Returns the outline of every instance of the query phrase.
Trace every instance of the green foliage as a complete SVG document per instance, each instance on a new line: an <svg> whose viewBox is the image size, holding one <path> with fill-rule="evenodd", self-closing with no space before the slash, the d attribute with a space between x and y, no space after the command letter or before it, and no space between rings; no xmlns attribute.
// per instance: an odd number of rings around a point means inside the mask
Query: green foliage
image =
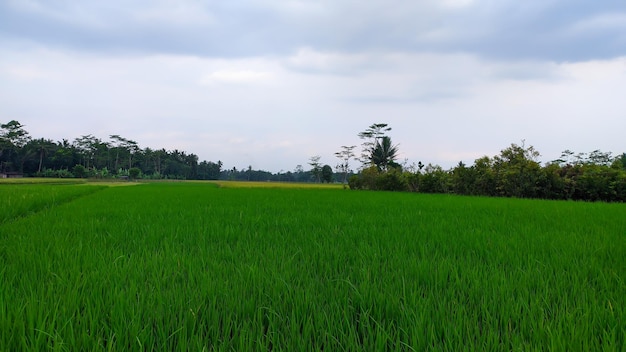
<svg viewBox="0 0 626 352"><path fill-rule="evenodd" d="M622 153L620 156L616 157L612 165L613 168L617 169L621 169L626 171L626 153Z"/></svg>
<svg viewBox="0 0 626 352"><path fill-rule="evenodd" d="M13 120L5 124L0 124L0 142L3 147L14 148L21 148L25 146L30 140L29 133L25 130L24 125L15 120Z"/></svg>
<svg viewBox="0 0 626 352"><path fill-rule="evenodd" d="M28 133L24 128L24 125L15 120L13 120L5 124L0 124L0 172L14 171L22 172L24 164L28 151L25 147L31 139Z"/></svg>
<svg viewBox="0 0 626 352"><path fill-rule="evenodd" d="M377 177L375 182L377 190L396 191L408 191L409 189L408 183L406 179L403 175L400 169L395 168L391 168L386 171L382 173Z"/></svg>
<svg viewBox="0 0 626 352"><path fill-rule="evenodd" d="M579 154L573 157L574 153L570 151L565 152L561 159L542 167L537 160L539 154L532 146L528 147L513 144L492 158L485 156L475 160L474 164L468 167L461 162L451 170L444 170L440 166L429 164L423 169L398 173L396 168L392 168L387 171L373 166L365 169L358 175L350 178L350 189L385 190L405 190L426 193L453 193L467 195L476 195L527 198L562 199L617 202L626 202L626 187L624 183L626 172L621 166L623 155L610 161L610 153L603 153L597 150L588 154ZM570 164L567 160L574 160L574 164Z"/></svg>
<svg viewBox="0 0 626 352"><path fill-rule="evenodd" d="M75 177L73 172L67 169L54 170L52 169L45 169L41 172L35 174L36 177L55 178L71 178Z"/></svg>
<svg viewBox="0 0 626 352"><path fill-rule="evenodd" d="M83 178L87 177L87 170L83 165L79 164L77 164L72 168L72 172L75 178Z"/></svg>
<svg viewBox="0 0 626 352"><path fill-rule="evenodd" d="M138 167L134 167L129 169L129 177L134 180L138 178L141 174L141 169L137 168Z"/></svg>
<svg viewBox="0 0 626 352"><path fill-rule="evenodd" d="M626 152L612 158L612 153L595 150L589 153L575 153L569 150L564 151L559 159L542 166L538 161L539 153L531 146L513 144L494 157L485 156L475 160L471 167L461 163L449 171L432 164L424 170L420 161L418 169L401 170L396 160L398 149L385 134L392 129L386 124L379 122L357 135L364 140L361 158L364 168L360 174L349 179L350 189L387 190L404 190L432 193L452 193L470 195L622 202L626 201L624 182L626 175ZM129 175L129 169L138 168L143 178L156 179L223 179L256 181L319 182L332 180L332 170L323 170L319 155L310 159L311 171L304 171L300 165L295 172L281 172L277 174L262 170L242 169L222 169L222 162L199 162L197 155L175 150L140 148L136 142L118 135L110 135L110 141L104 141L90 134L78 137L72 143L65 139L55 142L42 138L33 140L20 122L13 120L0 126L0 172L18 175L64 178L70 177L89 178L114 178ZM335 155L341 160L337 168L345 184L350 172L349 161L354 157L353 146L345 147Z"/></svg>
<svg viewBox="0 0 626 352"><path fill-rule="evenodd" d="M309 164L312 168L310 172L316 182L321 182L322 169L322 165L320 162L321 156L317 155L312 157L309 160Z"/></svg>
<svg viewBox="0 0 626 352"><path fill-rule="evenodd" d="M71 184L65 185L33 184L26 185L0 184L0 211L0 224L34 214L43 210L69 202L77 198L88 195L105 188L103 186L83 185L76 187Z"/></svg>
<svg viewBox="0 0 626 352"><path fill-rule="evenodd" d="M398 150L397 146L392 145L391 139L388 136L384 136L376 140L375 144L370 156L370 160L372 164L376 166L380 170L385 171L391 168L398 168L399 166L395 161L397 157Z"/></svg>
<svg viewBox="0 0 626 352"><path fill-rule="evenodd" d="M216 162L218 163L203 161L198 165L198 179L207 180L217 180L220 178L222 170L221 169L223 165L221 161Z"/></svg>
<svg viewBox="0 0 626 352"><path fill-rule="evenodd" d="M397 146L392 144L390 137L386 136L385 132L391 131L391 127L384 123L370 125L365 131L358 133L359 138L366 140L362 145L362 151L361 160L364 168L374 165L381 171L386 171L390 168L400 168L400 165L396 163L398 148Z"/></svg>
<svg viewBox="0 0 626 352"><path fill-rule="evenodd" d="M409 186L405 176L400 169L392 168L385 172L381 171L375 166L371 166L365 169L359 174L351 177L349 183L350 189L360 190L401 191L409 191Z"/></svg>
<svg viewBox="0 0 626 352"><path fill-rule="evenodd" d="M335 152L335 156L340 159L340 163L335 167L342 175L342 183L345 185L347 181L347 177L350 170L350 161L355 155L353 151L356 146L342 146L340 152Z"/></svg>
<svg viewBox="0 0 626 352"><path fill-rule="evenodd" d="M1 195L23 203L57 199L76 191L79 197L0 224L0 345L5 350L190 350L241 351L256 350L297 351L558 350L620 351L625 348L626 291L623 259L626 254L624 205L374 192L342 192L338 190L234 189L179 182L108 188L91 195L83 194L89 186L40 186L36 189L0 187ZM55 194L38 193L54 190Z"/></svg>
<svg viewBox="0 0 626 352"><path fill-rule="evenodd" d="M533 198L538 196L539 192L537 185L541 176L541 168L538 162L534 161L540 154L531 146L526 148L523 144L520 146L513 143L511 146L503 150L499 156L494 157L493 164L496 186L496 191L498 195L525 198Z"/></svg>
<svg viewBox="0 0 626 352"><path fill-rule="evenodd" d="M352 176L349 181L350 189L357 190L377 190L377 179L380 175L380 171L375 166L371 166L362 170L360 174Z"/></svg>
<svg viewBox="0 0 626 352"><path fill-rule="evenodd" d="M363 186L362 179L363 178L358 175L352 175L348 180L348 187L352 190L360 190L364 189Z"/></svg>
<svg viewBox="0 0 626 352"><path fill-rule="evenodd" d="M446 193L450 192L452 188L451 183L451 178L448 172L444 171L440 166L430 164L425 167L424 172L420 177L420 181L419 186L421 192L428 193Z"/></svg>
<svg viewBox="0 0 626 352"><path fill-rule="evenodd" d="M330 183L334 180L332 180L333 176L333 171L330 165L324 165L321 170L321 178L322 182L326 183Z"/></svg>
<svg viewBox="0 0 626 352"><path fill-rule="evenodd" d="M129 168L136 167L141 169L142 174L147 175L151 178L206 179L216 179L220 177L220 170L213 169L213 163L209 165L209 172L204 168L202 175L198 171L199 166L198 157L194 154L188 154L183 151L154 150L149 148L141 149L135 141L115 135L110 136L111 141L104 141L90 134L78 137L71 142L65 139L61 141L55 142L43 138L34 140L30 139L23 125L16 121L12 121L8 123L0 125L0 172L23 172L26 176L43 175L52 175L63 170L73 170L75 165L80 164L85 168L84 177L97 177L102 178L119 176L119 169L126 173ZM205 161L203 167L209 163ZM113 170L110 174L107 170Z"/></svg>
<svg viewBox="0 0 626 352"><path fill-rule="evenodd" d="M385 136L385 132L391 131L391 127L388 127L388 124L384 123L376 123L369 126L365 131L358 133L358 138L365 140L362 144L362 151L360 159L363 165L363 168L366 168L371 165L373 152L377 144L379 139Z"/></svg>

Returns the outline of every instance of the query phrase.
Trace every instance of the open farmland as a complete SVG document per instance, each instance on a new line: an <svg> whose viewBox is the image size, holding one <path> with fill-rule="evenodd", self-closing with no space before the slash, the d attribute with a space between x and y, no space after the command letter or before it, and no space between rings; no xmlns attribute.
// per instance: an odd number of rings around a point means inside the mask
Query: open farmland
<svg viewBox="0 0 626 352"><path fill-rule="evenodd" d="M518 350L625 350L626 328L626 205L467 197L379 192L354 192L337 189L228 188L206 183L158 183L126 187L93 187L86 185L1 185L2 212L13 208L4 199L56 200L64 193L69 201L33 208L36 212L16 212L0 223L0 350L325 350L329 351ZM43 194L42 198L14 197L10 188L19 194Z"/></svg>
<svg viewBox="0 0 626 352"><path fill-rule="evenodd" d="M54 187L44 184L32 184L27 186L13 182L10 182L14 180L2 180L0 183L0 224L4 222L35 213L47 208L70 201L81 196L86 195L101 190L104 186L87 185L80 187Z"/></svg>

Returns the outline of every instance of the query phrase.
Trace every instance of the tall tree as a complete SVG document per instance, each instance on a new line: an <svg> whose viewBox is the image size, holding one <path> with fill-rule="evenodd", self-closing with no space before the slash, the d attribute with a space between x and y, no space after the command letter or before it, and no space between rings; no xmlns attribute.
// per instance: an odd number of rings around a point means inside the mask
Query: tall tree
<svg viewBox="0 0 626 352"><path fill-rule="evenodd" d="M114 169L116 173L118 169L120 155L120 151L122 151L124 144L127 140L119 135L110 135L109 137L111 140L112 147L115 149L115 156Z"/></svg>
<svg viewBox="0 0 626 352"><path fill-rule="evenodd" d="M331 183L332 181L333 172L331 166L327 165L325 165L322 167L321 174L321 178L323 182L327 183Z"/></svg>
<svg viewBox="0 0 626 352"><path fill-rule="evenodd" d="M37 156L38 154L38 162L37 173L41 173L44 163L45 158L51 153L52 153L57 149L57 145L53 141L48 139L41 138L33 140L28 143L29 148L34 151Z"/></svg>
<svg viewBox="0 0 626 352"><path fill-rule="evenodd" d="M15 120L12 120L7 123L0 125L0 171L5 171L8 164L19 165L15 168L22 172L26 149L23 148L31 139L28 132L24 128L25 126Z"/></svg>
<svg viewBox="0 0 626 352"><path fill-rule="evenodd" d="M68 170L78 163L80 162L79 151L66 139L62 139L64 140L58 142L55 150L51 157L52 168L58 170L64 169Z"/></svg>
<svg viewBox="0 0 626 352"><path fill-rule="evenodd" d="M364 168L371 165L372 154L376 146L378 140L385 136L385 132L391 131L391 127L388 127L388 124L384 123L378 123L370 125L365 131L359 133L358 136L359 138L365 140L362 144L362 151L361 155L360 160Z"/></svg>
<svg viewBox="0 0 626 352"><path fill-rule="evenodd" d="M342 174L342 183L345 187L347 180L347 176L350 171L349 161L355 156L353 149L357 147L353 145L354 146L341 146L341 151L335 153L336 157L340 159L340 163L335 168Z"/></svg>
<svg viewBox="0 0 626 352"><path fill-rule="evenodd" d="M541 176L539 163L535 160L541 155L532 146L526 147L523 140L521 145L512 144L511 146L501 151L500 155L494 157L494 161L493 168L495 172L496 180L496 189L499 194L504 196L523 197L535 197L538 193L537 185Z"/></svg>
<svg viewBox="0 0 626 352"><path fill-rule="evenodd" d="M75 147L80 153L83 160L83 164L86 169L89 169L94 156L97 149L97 145L102 142L97 138L90 134L88 134L75 139L73 143Z"/></svg>
<svg viewBox="0 0 626 352"><path fill-rule="evenodd" d="M115 150L115 162L114 167L117 171L119 165L120 157L120 153L127 154L128 156L128 169L133 168L133 156L141 150L138 145L136 141L124 138L119 135L110 135L109 137L111 140Z"/></svg>
<svg viewBox="0 0 626 352"><path fill-rule="evenodd" d="M139 148L139 147L137 142L132 140L126 140L124 147L128 150L129 154L128 162L129 164L129 169L133 167L133 156L142 149Z"/></svg>
<svg viewBox="0 0 626 352"><path fill-rule="evenodd" d="M311 157L308 164L312 167L311 172L315 179L317 183L321 182L321 178L322 166L320 162L321 156L317 155L312 157Z"/></svg>
<svg viewBox="0 0 626 352"><path fill-rule="evenodd" d="M21 148L25 146L27 142L31 139L28 132L27 132L22 124L15 120L13 120L5 124L0 124L0 139L9 143L14 147Z"/></svg>
<svg viewBox="0 0 626 352"><path fill-rule="evenodd" d="M622 153L621 155L617 156L614 160L612 164L616 169L622 169L626 170L626 153Z"/></svg>
<svg viewBox="0 0 626 352"><path fill-rule="evenodd" d="M395 161L397 157L398 147L392 144L390 137L384 136L377 140L371 154L370 158L371 164L375 165L379 170L383 171L387 171L391 167L395 168L400 166Z"/></svg>

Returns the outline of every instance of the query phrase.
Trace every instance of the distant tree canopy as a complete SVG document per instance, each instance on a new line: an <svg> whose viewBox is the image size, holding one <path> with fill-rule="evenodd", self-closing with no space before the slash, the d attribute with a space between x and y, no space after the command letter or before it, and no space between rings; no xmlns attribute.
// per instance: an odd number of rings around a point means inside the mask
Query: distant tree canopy
<svg viewBox="0 0 626 352"><path fill-rule="evenodd" d="M604 153L597 150L588 154L575 154L566 150L560 159L550 162L543 166L537 160L540 154L531 146L522 145L513 144L502 150L500 154L491 158L486 156L476 159L473 165L468 167L461 162L455 167L449 170L431 164L411 170L403 170L399 167L390 167L386 170L375 166L364 169L361 173L350 178L349 183L351 189L406 191L430 193L449 193L467 195L573 200L619 202L626 202L626 152L612 159L611 153Z"/></svg>
<svg viewBox="0 0 626 352"><path fill-rule="evenodd" d="M347 181L347 175L351 172L350 167L350 160L356 156L353 151L356 146L354 145L352 146L341 146L341 151L335 153L335 156L340 159L340 162L337 164L336 169L342 176L342 184L346 185Z"/></svg>
<svg viewBox="0 0 626 352"><path fill-rule="evenodd" d="M207 161L198 162L198 156L177 150L169 151L164 149L156 150L149 148L142 149L136 142L118 135L111 135L108 141L89 135L80 136L71 142L65 139L57 142L47 139L31 139L24 126L15 121L0 125L0 173L20 173L31 176L50 177L114 177L123 176L151 178L198 179L218 179L221 175L222 161L215 163Z"/></svg>
<svg viewBox="0 0 626 352"><path fill-rule="evenodd" d="M0 174L22 174L26 176L53 177L106 178L176 179L270 181L293 182L310 182L322 179L322 168L318 158L316 172L306 171L299 164L294 171L281 171L277 173L261 170L253 170L252 167L225 169L222 161L200 161L197 155L178 150L141 148L136 141L117 135L110 135L108 140L103 140L90 134L81 136L71 141L65 139L56 142L49 139L32 139L22 124L17 121L11 121L5 124L0 124Z"/></svg>
<svg viewBox="0 0 626 352"><path fill-rule="evenodd" d="M377 123L370 126L363 132L358 133L358 137L364 140L362 144L362 151L360 159L362 163L362 167L366 168L373 165L377 167L380 171L387 171L389 167L395 167L399 166L395 161L397 157L398 147L393 145L390 138L384 134L392 129L385 123Z"/></svg>
<svg viewBox="0 0 626 352"><path fill-rule="evenodd" d="M351 176L348 181L350 189L405 191L491 196L621 202L626 202L626 152L613 158L612 153L595 150L589 153L576 153L566 149L559 158L542 166L538 160L540 153L531 146L512 144L493 157L484 156L475 160L471 167L461 163L449 170L431 164L403 167L397 163L398 148L386 134L392 129L386 124L378 122L357 135L363 140L361 156L357 159L362 163L360 172ZM117 135L111 135L108 140L102 140L92 135L85 135L72 140L55 141L43 138L33 139L21 123L14 120L0 124L0 175L18 174L43 177L61 177L175 179L274 181L293 182L330 182L347 179L352 172L348 163L355 157L354 146L344 146L335 154L340 161L336 168L338 174L333 174L330 165L322 165L320 155L309 158L310 171L306 171L300 164L292 171L273 173L249 167L224 169L222 161L199 161L198 155L177 150L140 148L137 142Z"/></svg>
<svg viewBox="0 0 626 352"><path fill-rule="evenodd" d="M333 174L332 167L328 165L324 165L321 170L321 178L324 183L329 183L333 182Z"/></svg>

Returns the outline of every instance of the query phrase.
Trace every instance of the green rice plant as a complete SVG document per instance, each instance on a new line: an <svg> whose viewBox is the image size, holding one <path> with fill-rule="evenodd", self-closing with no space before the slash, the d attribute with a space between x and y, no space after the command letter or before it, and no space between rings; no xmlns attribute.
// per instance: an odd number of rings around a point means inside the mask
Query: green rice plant
<svg viewBox="0 0 626 352"><path fill-rule="evenodd" d="M29 184L81 184L87 181L84 179L79 179L57 178L43 178L23 177L18 178L0 178L0 185L6 185Z"/></svg>
<svg viewBox="0 0 626 352"><path fill-rule="evenodd" d="M104 186L80 186L43 184L0 184L0 224L15 218L28 215L47 208L70 201L78 197L93 193L104 188Z"/></svg>
<svg viewBox="0 0 626 352"><path fill-rule="evenodd" d="M278 188L283 189L287 188L308 189L338 189L343 188L344 185L332 183L311 183L289 182L278 182L274 181L270 182L254 181L232 181L220 180L218 181L209 181L208 182L219 185L220 187L231 188ZM193 182L206 183L207 181L186 181L189 182Z"/></svg>
<svg viewBox="0 0 626 352"><path fill-rule="evenodd" d="M626 221L624 204L581 203L378 192L352 192L333 189L219 188L207 183L157 183L130 187L108 188L25 218L0 225L0 350L306 350L358 351L487 350L621 350L625 349L626 287Z"/></svg>

